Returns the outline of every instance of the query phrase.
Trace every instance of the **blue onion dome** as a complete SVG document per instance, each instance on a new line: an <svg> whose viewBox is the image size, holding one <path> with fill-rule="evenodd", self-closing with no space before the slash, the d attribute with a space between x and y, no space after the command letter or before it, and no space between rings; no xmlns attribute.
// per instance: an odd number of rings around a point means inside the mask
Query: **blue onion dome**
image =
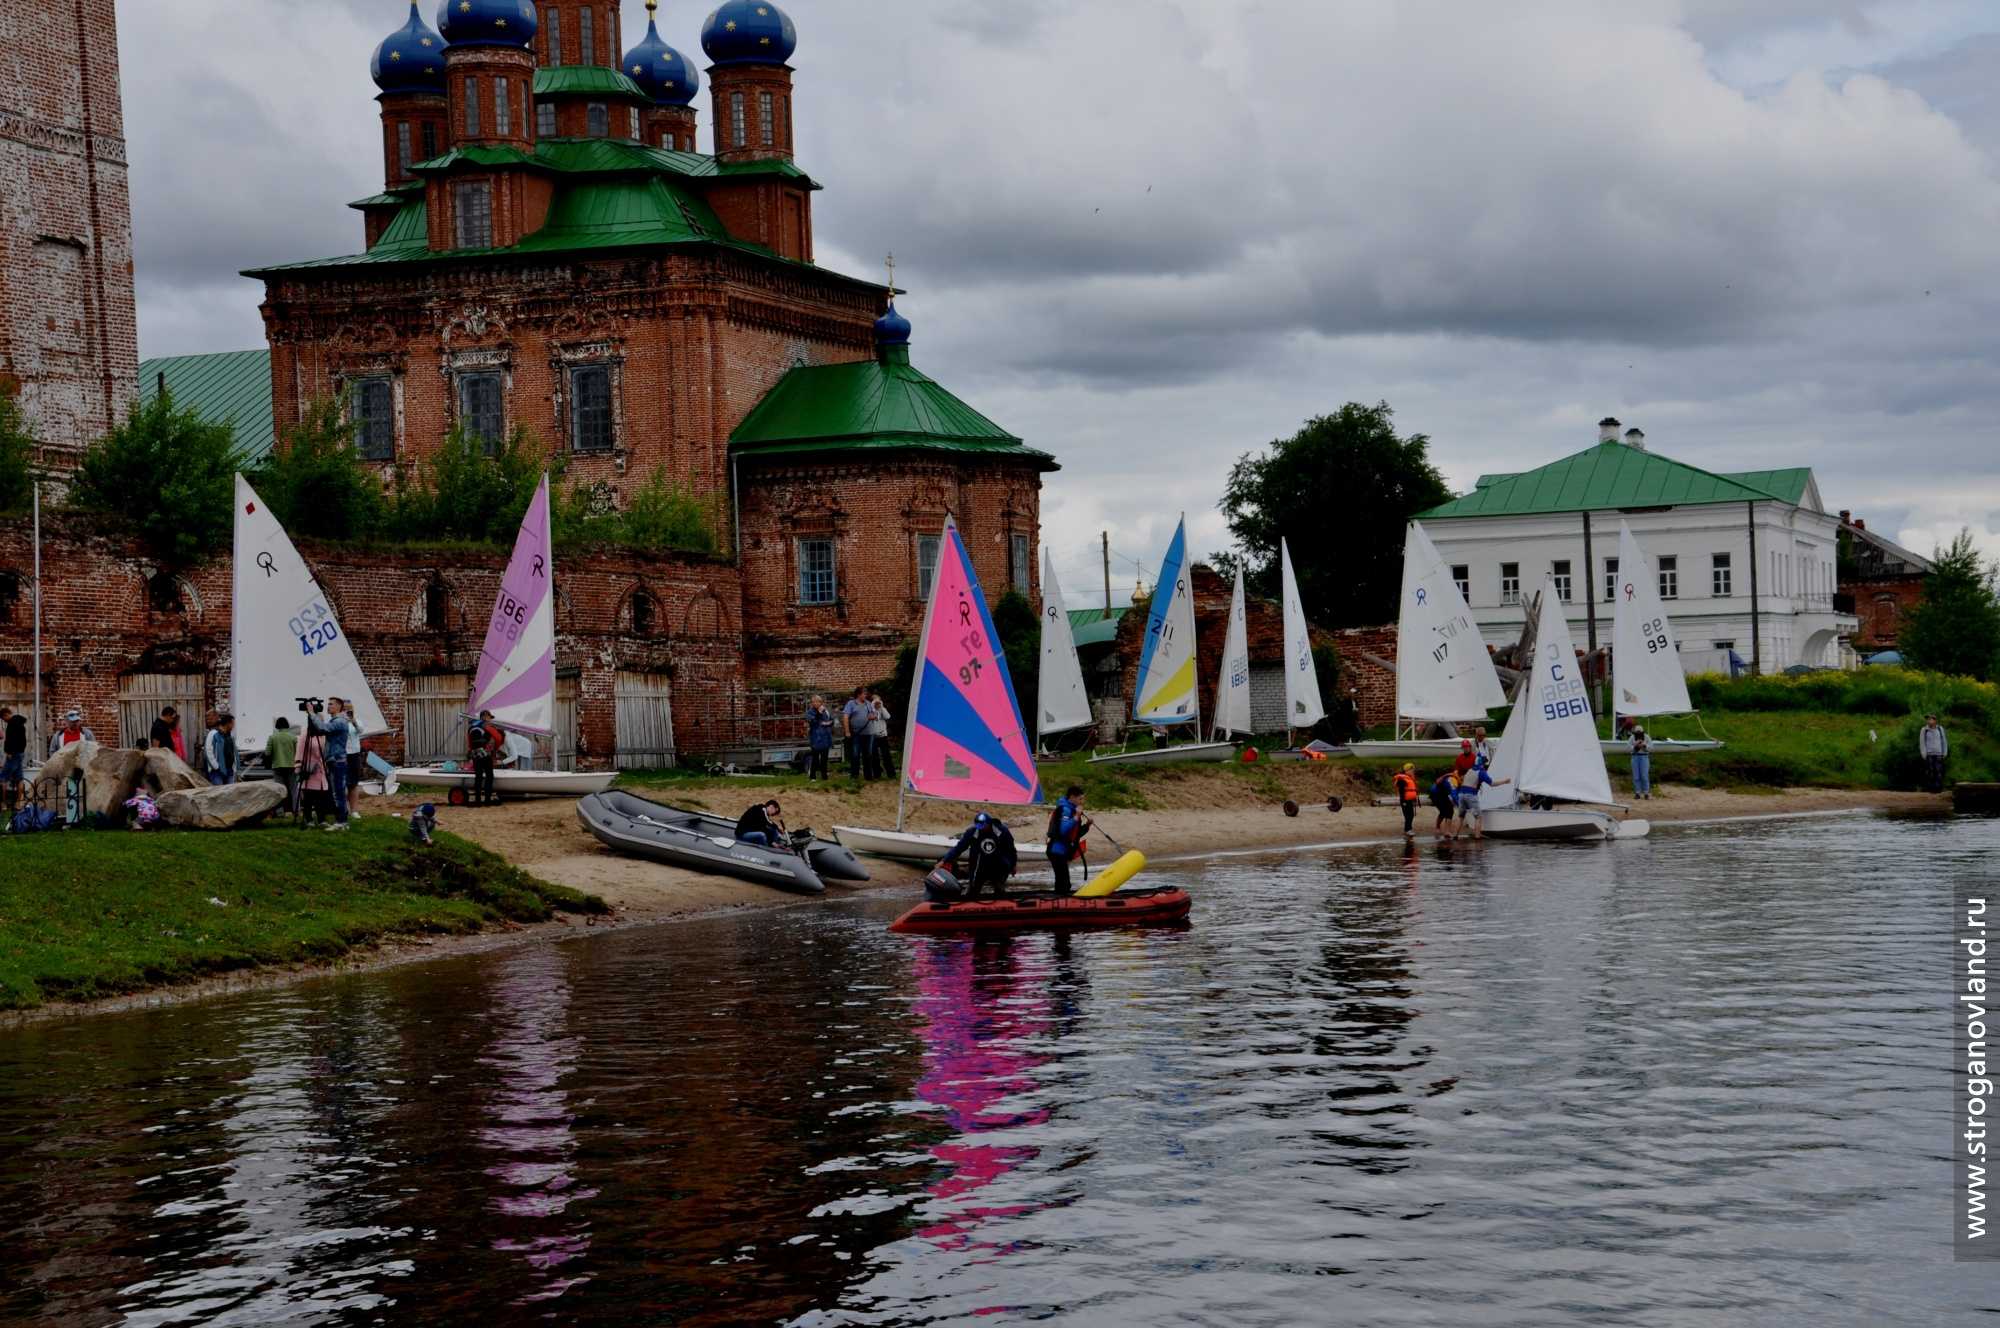
<svg viewBox="0 0 2000 1328"><path fill-rule="evenodd" d="M913 328L911 322L897 310L892 296L887 311L874 324L874 335L877 346L907 346L910 342Z"/></svg>
<svg viewBox="0 0 2000 1328"><path fill-rule="evenodd" d="M423 22L416 1L412 0L407 24L384 39L376 49L371 64L371 76L381 92L444 92L444 40Z"/></svg>
<svg viewBox="0 0 2000 1328"><path fill-rule="evenodd" d="M691 61L659 37L655 21L650 20L645 37L624 55L623 71L633 79L656 105L683 106L690 104L699 90L699 76Z"/></svg>
<svg viewBox="0 0 2000 1328"><path fill-rule="evenodd" d="M770 0L727 0L706 19L702 34L702 47L715 65L747 64L783 64L792 56L797 44L796 29L791 19Z"/></svg>
<svg viewBox="0 0 2000 1328"><path fill-rule="evenodd" d="M477 46L527 47L537 31L537 10L532 0L441 0L437 13L437 28L449 46Z"/></svg>

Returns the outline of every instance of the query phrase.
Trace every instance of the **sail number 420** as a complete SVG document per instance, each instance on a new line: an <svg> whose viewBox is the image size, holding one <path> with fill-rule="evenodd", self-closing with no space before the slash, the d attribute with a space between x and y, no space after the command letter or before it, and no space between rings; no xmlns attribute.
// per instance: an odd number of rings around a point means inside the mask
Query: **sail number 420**
<svg viewBox="0 0 2000 1328"><path fill-rule="evenodd" d="M310 656L334 643L339 637L338 627L326 605L316 600L289 621L290 632L298 638L303 656Z"/></svg>

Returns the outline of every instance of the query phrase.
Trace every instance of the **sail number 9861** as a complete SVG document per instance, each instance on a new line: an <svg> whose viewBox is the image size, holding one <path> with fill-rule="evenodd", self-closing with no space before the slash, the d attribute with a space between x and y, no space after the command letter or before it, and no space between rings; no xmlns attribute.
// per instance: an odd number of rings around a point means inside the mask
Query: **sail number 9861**
<svg viewBox="0 0 2000 1328"><path fill-rule="evenodd" d="M1663 619L1656 618L1641 625L1641 633L1645 637L1648 653L1657 654L1671 649L1670 641L1666 633Z"/></svg>
<svg viewBox="0 0 2000 1328"><path fill-rule="evenodd" d="M299 640L302 655L308 657L329 646L340 638L337 624L324 602L314 601L289 620L289 630Z"/></svg>

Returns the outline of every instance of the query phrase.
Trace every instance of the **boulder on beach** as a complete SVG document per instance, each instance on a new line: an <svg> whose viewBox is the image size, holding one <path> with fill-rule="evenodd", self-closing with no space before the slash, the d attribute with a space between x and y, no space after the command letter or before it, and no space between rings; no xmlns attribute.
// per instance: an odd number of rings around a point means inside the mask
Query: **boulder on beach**
<svg viewBox="0 0 2000 1328"><path fill-rule="evenodd" d="M135 749L111 748L87 741L65 746L40 769L38 780L54 780L59 786L80 768L84 775L86 811L117 821L124 816L124 802L130 798L147 766L147 754Z"/></svg>
<svg viewBox="0 0 2000 1328"><path fill-rule="evenodd" d="M146 750L143 778L148 787L157 794L178 791L201 789L208 786L207 782L173 752L162 747Z"/></svg>
<svg viewBox="0 0 2000 1328"><path fill-rule="evenodd" d="M286 793L283 785L273 780L164 792L156 801L163 823L180 828L206 830L228 830L257 823L286 803Z"/></svg>

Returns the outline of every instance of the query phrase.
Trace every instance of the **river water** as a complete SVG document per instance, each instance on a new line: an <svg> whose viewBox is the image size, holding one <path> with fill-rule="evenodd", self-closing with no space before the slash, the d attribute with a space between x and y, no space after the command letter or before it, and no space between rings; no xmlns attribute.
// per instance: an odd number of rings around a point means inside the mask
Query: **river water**
<svg viewBox="0 0 2000 1328"><path fill-rule="evenodd" d="M155 1012L110 1016L0 1034L0 1321L55 1324L919 1324L1047 1321L1089 1324L1959 1324L2000 1303L1993 1270L1950 1263L1951 882L2000 851L2000 822L1838 818L1672 829L1630 845L1373 848L1220 859L1154 870L1197 894L1190 930L971 941L888 935L902 899L881 894L473 957Z"/></svg>

